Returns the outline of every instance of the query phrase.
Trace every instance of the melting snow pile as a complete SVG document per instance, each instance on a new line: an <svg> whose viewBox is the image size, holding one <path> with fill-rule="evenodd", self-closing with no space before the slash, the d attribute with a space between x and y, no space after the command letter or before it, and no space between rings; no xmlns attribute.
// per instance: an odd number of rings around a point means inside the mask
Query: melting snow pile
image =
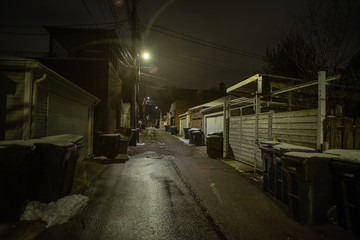
<svg viewBox="0 0 360 240"><path fill-rule="evenodd" d="M72 195L59 199L57 202L43 203L37 201L33 201L28 203L22 216L21 215L21 220L27 220L25 221L36 220L42 220L46 222L48 228L54 225L65 223L79 211L83 209L89 201L88 197L80 195Z"/></svg>
<svg viewBox="0 0 360 240"><path fill-rule="evenodd" d="M180 137L176 137L181 141L186 145L192 146L191 145L189 142L189 139L182 138Z"/></svg>

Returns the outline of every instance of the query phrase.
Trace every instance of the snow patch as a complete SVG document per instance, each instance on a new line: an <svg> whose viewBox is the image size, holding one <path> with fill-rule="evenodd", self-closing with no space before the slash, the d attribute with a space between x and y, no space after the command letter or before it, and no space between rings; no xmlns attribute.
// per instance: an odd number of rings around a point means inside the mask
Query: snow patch
<svg viewBox="0 0 360 240"><path fill-rule="evenodd" d="M29 221L34 220L44 220L47 224L46 229L54 225L65 223L79 211L85 207L89 200L89 198L82 195L76 194L74 195L69 195L57 200L56 202L44 203L37 201L33 201L28 203L22 216L21 215L21 220Z"/></svg>
<svg viewBox="0 0 360 240"><path fill-rule="evenodd" d="M360 164L360 150L356 150L336 149L330 149L332 150L327 150L322 153L314 152L289 152L284 155L287 156L302 158L308 158L306 159L313 158L323 158L341 161L351 162L355 163Z"/></svg>
<svg viewBox="0 0 360 240"><path fill-rule="evenodd" d="M274 141L262 141L261 143L260 141L260 146L265 147L271 147L276 150L291 151L296 151L311 152L315 152L316 150L312 148L301 146L286 143Z"/></svg>
<svg viewBox="0 0 360 240"><path fill-rule="evenodd" d="M284 156L294 157L308 159L312 158L327 159L333 159L338 158L338 156L331 154L322 153L316 152L287 152L289 153L285 153Z"/></svg>
<svg viewBox="0 0 360 240"><path fill-rule="evenodd" d="M193 145L189 143L189 139L181 138L182 137L177 137L177 139L181 141L186 145L190 146Z"/></svg>
<svg viewBox="0 0 360 240"><path fill-rule="evenodd" d="M332 149L324 151L324 153L337 155L340 159L340 160L352 162L356 163L360 163L360 150L356 150L338 149Z"/></svg>
<svg viewBox="0 0 360 240"><path fill-rule="evenodd" d="M137 146L141 146L145 145L145 143L137 143Z"/></svg>

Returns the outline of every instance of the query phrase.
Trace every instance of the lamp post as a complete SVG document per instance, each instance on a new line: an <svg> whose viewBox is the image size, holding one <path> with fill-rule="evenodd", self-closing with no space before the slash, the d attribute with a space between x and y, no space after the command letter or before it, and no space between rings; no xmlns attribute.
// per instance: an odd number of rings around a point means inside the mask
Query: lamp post
<svg viewBox="0 0 360 240"><path fill-rule="evenodd" d="M156 105L156 109L158 109L160 114L159 117L159 127L160 129L160 125L162 118L162 113L161 109L157 106Z"/></svg>
<svg viewBox="0 0 360 240"><path fill-rule="evenodd" d="M139 105L139 112L138 110L139 116L137 116L135 120L135 124L140 121L138 120L144 120L144 107L142 102L141 104L140 97L141 99L143 95L144 97L144 91L140 92L140 86L141 84L143 85L145 83L141 83L141 76L143 74L141 73L142 67L142 60L144 60L146 61L150 59L150 54L147 52L143 52L140 54L138 53L136 58L137 60L137 65L136 63L137 71L137 79L135 87L135 95L137 96L136 98ZM148 96L146 99L146 103L151 100L150 99ZM141 118L139 119L137 119L137 117ZM141 89L144 90L144 87Z"/></svg>

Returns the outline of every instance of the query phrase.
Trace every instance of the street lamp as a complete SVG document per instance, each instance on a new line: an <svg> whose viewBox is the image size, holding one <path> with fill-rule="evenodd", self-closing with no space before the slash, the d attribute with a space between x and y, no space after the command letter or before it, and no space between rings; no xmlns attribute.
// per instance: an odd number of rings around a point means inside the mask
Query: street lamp
<svg viewBox="0 0 360 240"><path fill-rule="evenodd" d="M146 60L150 59L150 54L147 52L143 52L142 57L145 61Z"/></svg>
<svg viewBox="0 0 360 240"><path fill-rule="evenodd" d="M141 68L142 68L141 64L142 60L143 60L147 61L150 57L150 54L147 52L142 52L140 55L140 52L138 52L137 57L137 79L135 89L135 96L139 96L141 94L140 92L141 74ZM138 110L142 113L141 114L140 116L143 121L144 118L143 114L144 110L142 105L141 107L142 108ZM138 121L136 115L135 118L135 126L136 126ZM146 102L150 101L150 97L147 97ZM134 116L137 112L135 108L134 114ZM135 97L138 101L139 103L138 97ZM134 106L136 104L135 102ZM139 105L140 107L140 104Z"/></svg>

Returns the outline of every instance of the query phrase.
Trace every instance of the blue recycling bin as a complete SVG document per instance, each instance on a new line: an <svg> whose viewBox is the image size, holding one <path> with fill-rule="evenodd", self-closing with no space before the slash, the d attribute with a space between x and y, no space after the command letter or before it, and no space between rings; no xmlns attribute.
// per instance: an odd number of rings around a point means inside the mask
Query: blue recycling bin
<svg viewBox="0 0 360 240"><path fill-rule="evenodd" d="M263 190L275 196L279 200L287 204L288 200L288 187L287 176L284 170L285 170L284 163L282 157L285 153L290 152L315 152L315 149L300 146L274 141L265 141L260 144L262 162L263 164Z"/></svg>

